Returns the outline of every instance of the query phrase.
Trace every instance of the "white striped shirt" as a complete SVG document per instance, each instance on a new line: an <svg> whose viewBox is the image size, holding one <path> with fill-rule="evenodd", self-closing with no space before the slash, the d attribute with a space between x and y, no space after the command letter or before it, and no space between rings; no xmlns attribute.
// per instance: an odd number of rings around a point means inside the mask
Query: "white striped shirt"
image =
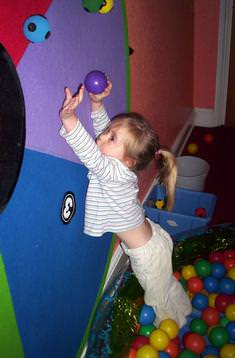
<svg viewBox="0 0 235 358"><path fill-rule="evenodd" d="M67 134L63 126L60 131L60 135L65 138L67 142L81 161L89 170L88 176L89 182L86 198L84 232L91 236L101 236L106 232L110 232L117 233L133 229L143 223L144 219L144 214L143 209L138 199L138 183L136 174L128 169L122 162L115 158L103 155L97 146L94 140L78 120L77 126ZM107 126L110 120L103 106L101 109L91 114L92 119L96 136L100 134Z"/></svg>

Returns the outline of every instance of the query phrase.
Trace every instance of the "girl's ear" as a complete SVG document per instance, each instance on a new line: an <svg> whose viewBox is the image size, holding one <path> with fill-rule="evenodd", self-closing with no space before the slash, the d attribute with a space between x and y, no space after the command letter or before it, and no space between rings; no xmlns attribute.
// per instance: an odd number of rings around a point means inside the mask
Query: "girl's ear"
<svg viewBox="0 0 235 358"><path fill-rule="evenodd" d="M135 167L136 163L136 160L132 158L128 157L127 156L124 160L125 165L131 170Z"/></svg>

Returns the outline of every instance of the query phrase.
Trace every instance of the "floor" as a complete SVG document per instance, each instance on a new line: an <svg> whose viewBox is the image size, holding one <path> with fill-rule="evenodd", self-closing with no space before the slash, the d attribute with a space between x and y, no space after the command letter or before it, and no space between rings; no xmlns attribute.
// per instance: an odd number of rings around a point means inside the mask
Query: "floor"
<svg viewBox="0 0 235 358"><path fill-rule="evenodd" d="M205 160L209 163L210 167L209 173L206 180L204 192L214 193L217 197L217 201L213 217L211 223L212 224L235 223L235 192L234 188L235 184L235 152L233 147L235 144L235 128L230 128L223 126L213 128L195 127L183 151L182 155L192 155L197 156Z"/></svg>

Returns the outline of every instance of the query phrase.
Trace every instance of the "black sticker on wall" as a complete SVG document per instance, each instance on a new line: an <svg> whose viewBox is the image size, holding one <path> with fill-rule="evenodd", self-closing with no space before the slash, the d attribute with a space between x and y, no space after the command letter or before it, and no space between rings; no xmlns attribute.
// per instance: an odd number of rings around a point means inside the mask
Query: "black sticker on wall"
<svg viewBox="0 0 235 358"><path fill-rule="evenodd" d="M64 224L68 224L71 220L75 213L76 209L76 203L74 194L71 192L67 192L64 196L61 211L61 218Z"/></svg>

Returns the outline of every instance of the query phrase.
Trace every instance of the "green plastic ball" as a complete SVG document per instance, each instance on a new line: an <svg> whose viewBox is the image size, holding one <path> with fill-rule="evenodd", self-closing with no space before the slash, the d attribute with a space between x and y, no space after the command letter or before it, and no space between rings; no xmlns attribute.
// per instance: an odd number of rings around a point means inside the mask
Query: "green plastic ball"
<svg viewBox="0 0 235 358"><path fill-rule="evenodd" d="M198 275L203 278L211 275L212 271L212 266L210 262L208 260L204 259L199 259L195 264L195 269Z"/></svg>
<svg viewBox="0 0 235 358"><path fill-rule="evenodd" d="M178 357L179 358L197 358L197 355L193 352L189 350L186 349L186 350L181 351L181 352Z"/></svg>
<svg viewBox="0 0 235 358"><path fill-rule="evenodd" d="M190 330L193 332L203 336L204 335L206 334L208 327L205 321L199 318L196 318L192 320L190 324Z"/></svg>
<svg viewBox="0 0 235 358"><path fill-rule="evenodd" d="M150 335L156 328L154 325L150 324L151 325L143 325L140 327L139 334L140 335L144 336L149 337Z"/></svg>
<svg viewBox="0 0 235 358"><path fill-rule="evenodd" d="M222 347L227 343L229 342L229 335L225 327L217 326L211 329L209 335L209 339L210 341L215 347L220 349Z"/></svg>

